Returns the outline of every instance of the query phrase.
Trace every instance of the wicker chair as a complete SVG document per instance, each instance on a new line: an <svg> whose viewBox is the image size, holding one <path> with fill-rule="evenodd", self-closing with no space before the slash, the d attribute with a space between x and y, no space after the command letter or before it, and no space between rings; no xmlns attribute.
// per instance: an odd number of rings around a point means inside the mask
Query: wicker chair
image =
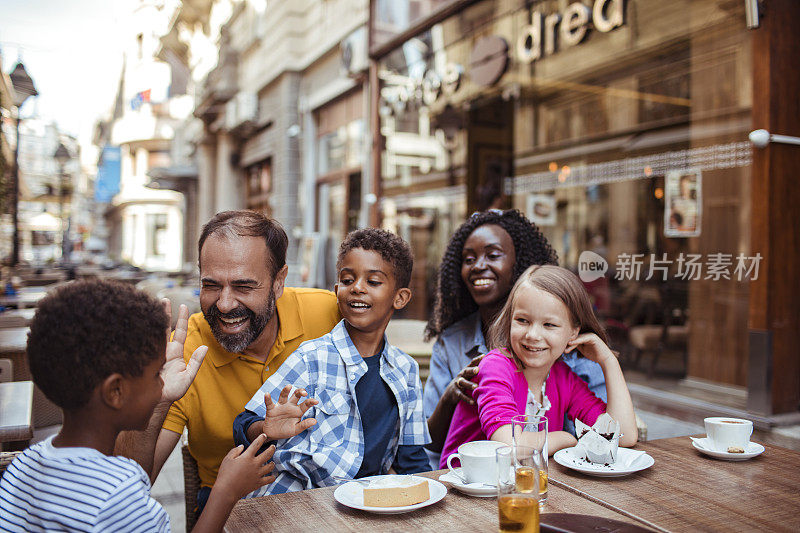
<svg viewBox="0 0 800 533"><path fill-rule="evenodd" d="M190 453L187 445L183 444L181 448L183 463L184 487L185 508L186 530L188 533L192 530L196 522L196 516L195 511L197 504L197 494L201 486L197 463Z"/></svg>
<svg viewBox="0 0 800 533"><path fill-rule="evenodd" d="M8 466L20 452L18 451L11 452L0 452L0 479Z"/></svg>

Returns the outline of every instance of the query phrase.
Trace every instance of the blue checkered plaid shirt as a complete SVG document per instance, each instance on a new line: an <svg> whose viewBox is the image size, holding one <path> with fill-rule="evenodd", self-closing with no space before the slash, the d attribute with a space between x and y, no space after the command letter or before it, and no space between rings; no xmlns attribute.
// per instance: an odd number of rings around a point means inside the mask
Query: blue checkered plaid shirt
<svg viewBox="0 0 800 533"><path fill-rule="evenodd" d="M318 421L316 425L294 437L277 441L273 459L277 478L274 482L251 493L248 497L288 492L337 484L332 476L353 478L359 470L364 454L364 435L354 387L367 371L367 365L352 342L342 320L327 334L320 338L304 342L261 387L244 408L264 417L266 413L263 398L268 392L276 403L282 388L287 384L306 389L308 397L319 400L319 404L308 410L303 418L313 417ZM417 362L408 355L388 343L385 339L384 348L380 356L380 375L390 388L398 405L399 417L397 430L382 459L382 469L385 474L393 464L399 445L424 445L430 442L426 419L423 413L421 384Z"/></svg>

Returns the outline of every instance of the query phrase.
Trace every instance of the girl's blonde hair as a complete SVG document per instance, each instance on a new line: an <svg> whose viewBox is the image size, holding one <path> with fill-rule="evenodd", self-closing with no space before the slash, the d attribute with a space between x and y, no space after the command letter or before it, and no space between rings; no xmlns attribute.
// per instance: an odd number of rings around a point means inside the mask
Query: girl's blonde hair
<svg viewBox="0 0 800 533"><path fill-rule="evenodd" d="M532 265L522 273L512 289L502 309L488 331L487 339L489 349L509 348L518 368L522 369L522 363L510 348L510 329L515 301L519 292L522 287L534 287L551 294L562 302L568 310L573 327L579 328L579 333L595 333L604 343L608 345L608 338L605 330L593 312L592 306L589 295L580 280L571 272L564 268L552 265Z"/></svg>

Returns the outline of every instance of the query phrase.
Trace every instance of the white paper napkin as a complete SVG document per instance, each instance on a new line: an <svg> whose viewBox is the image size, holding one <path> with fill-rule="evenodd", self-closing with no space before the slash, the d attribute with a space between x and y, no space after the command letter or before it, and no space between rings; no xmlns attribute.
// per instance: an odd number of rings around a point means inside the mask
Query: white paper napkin
<svg viewBox="0 0 800 533"><path fill-rule="evenodd" d="M577 447L590 463L600 464L605 463L612 464L617 462L618 456L618 446L620 430L620 424L606 413L602 413L598 418L594 425L590 427L581 421L576 419L576 431L579 436ZM611 441L602 435L612 435Z"/></svg>
<svg viewBox="0 0 800 533"><path fill-rule="evenodd" d="M643 456L646 455L646 451L636 450L627 450L623 457L620 457L615 465L627 469L633 466L634 463Z"/></svg>

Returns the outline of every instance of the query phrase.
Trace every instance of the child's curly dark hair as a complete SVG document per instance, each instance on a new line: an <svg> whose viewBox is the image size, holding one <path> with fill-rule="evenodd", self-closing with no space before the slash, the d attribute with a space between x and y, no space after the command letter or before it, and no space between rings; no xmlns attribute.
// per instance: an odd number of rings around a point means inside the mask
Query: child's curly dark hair
<svg viewBox="0 0 800 533"><path fill-rule="evenodd" d="M95 388L106 378L114 373L135 377L142 375L145 366L159 356L163 356L166 344L167 313L159 302L131 285L112 281L94 279L72 282L53 291L40 301L37 311L31 323L27 346L29 365L34 382L52 402L63 409L73 410L86 404Z"/></svg>
<svg viewBox="0 0 800 533"><path fill-rule="evenodd" d="M338 255L336 267L338 272L343 257L351 250L358 248L377 252L386 261L392 265L396 288L405 288L409 287L413 265L413 255L408 243L400 237L393 233L382 229L374 228L363 228L349 233L341 244Z"/></svg>
<svg viewBox="0 0 800 533"><path fill-rule="evenodd" d="M434 311L425 328L425 340L430 339L442 333L446 328L477 310L477 306L468 291L461 277L462 255L463 246L471 233L480 226L491 224L499 226L509 234L514 244L516 260L513 271L512 287L523 271L533 264L558 264L557 254L537 226L525 217L519 210L512 209L504 211L492 210L475 213L458 228L450 240L440 265Z"/></svg>

